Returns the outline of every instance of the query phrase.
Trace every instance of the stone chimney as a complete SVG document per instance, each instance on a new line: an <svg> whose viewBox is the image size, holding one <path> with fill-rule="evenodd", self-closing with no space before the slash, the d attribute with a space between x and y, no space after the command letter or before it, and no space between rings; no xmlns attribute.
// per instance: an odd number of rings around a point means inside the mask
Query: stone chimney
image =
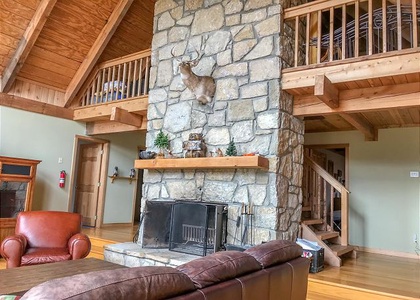
<svg viewBox="0 0 420 300"><path fill-rule="evenodd" d="M157 150L154 146L155 137L161 130L170 136L172 155L183 157L182 143L188 139L190 133L202 133L209 150L221 149L224 153L230 140L234 139L239 155L250 152L255 152L268 158L270 166L268 171L252 169L230 169L226 170L210 169L182 170L144 170L143 201L168 201L183 200L220 202L228 204L228 243L238 244L240 239L236 226L237 216L241 213L242 205L252 205L254 214L253 224L254 244L275 239L285 239L294 240L297 236L301 212L302 195L301 184L303 171L303 122L292 115L292 97L281 91L280 80L282 65L287 64L288 53L282 53L286 48L282 46L281 5L278 0L157 0L155 8L154 33L152 48L152 66L150 74L150 86L146 143L149 150ZM192 70L199 75L210 75L216 80L216 92L212 102L205 105L200 104L181 81L177 60L172 57L171 51L179 58L193 54L195 50L200 51L203 55L198 65Z"/></svg>

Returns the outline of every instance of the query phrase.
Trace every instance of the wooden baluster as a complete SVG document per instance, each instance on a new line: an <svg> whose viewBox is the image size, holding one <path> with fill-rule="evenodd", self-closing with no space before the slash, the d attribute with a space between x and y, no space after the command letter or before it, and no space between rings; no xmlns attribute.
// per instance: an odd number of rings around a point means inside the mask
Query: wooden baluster
<svg viewBox="0 0 420 300"><path fill-rule="evenodd" d="M94 98L95 100L96 94L96 86L95 82L96 76L92 81L91 85L92 93L92 97L93 98L89 99L89 101L88 105L92 105L93 103Z"/></svg>
<svg viewBox="0 0 420 300"><path fill-rule="evenodd" d="M110 99L108 100L112 101L113 99L113 90L112 92L111 87L113 87L115 81L116 71L116 66L113 66L112 69L112 78L110 82L108 82L108 93L110 93Z"/></svg>
<svg viewBox="0 0 420 300"><path fill-rule="evenodd" d="M295 30L294 53L294 66L297 67L298 65L298 61L299 37L299 16L296 16L295 19Z"/></svg>
<svg viewBox="0 0 420 300"><path fill-rule="evenodd" d="M354 58L359 57L359 40L360 32L359 28L360 24L360 13L359 0L357 0L355 3L355 31L354 44L355 42Z"/></svg>
<svg viewBox="0 0 420 300"><path fill-rule="evenodd" d="M108 91L104 91L105 93L105 102L108 102L109 100L109 95L110 97L109 90L109 86L111 78L111 69L109 66L107 69L107 79Z"/></svg>
<svg viewBox="0 0 420 300"><path fill-rule="evenodd" d="M386 9L387 7L387 0L382 0L382 52L385 53L387 52L387 19L386 21L387 15Z"/></svg>
<svg viewBox="0 0 420 300"><path fill-rule="evenodd" d="M416 9L418 0L412 0L412 11L413 29L412 44L412 48L415 48L419 46L418 41L418 26L416 26L417 22L418 22L417 17Z"/></svg>
<svg viewBox="0 0 420 300"><path fill-rule="evenodd" d="M334 7L331 7L330 10L329 29L329 51L330 55L329 56L329 60L330 62L334 60Z"/></svg>
<svg viewBox="0 0 420 300"><path fill-rule="evenodd" d="M333 231L334 231L334 196L335 190L333 186L331 184L330 186L330 225Z"/></svg>
<svg viewBox="0 0 420 300"><path fill-rule="evenodd" d="M125 88L127 81L126 82L127 74L127 63L124 63L123 66L123 70L121 86L121 88L119 83L118 85L118 91L117 95L120 94L120 99L123 99L124 97ZM118 100L118 95L117 98Z"/></svg>
<svg viewBox="0 0 420 300"><path fill-rule="evenodd" d="M102 74L101 79L100 91L99 102L104 102L104 101L103 97L105 96L104 91L105 75L105 69L101 69L100 72Z"/></svg>
<svg viewBox="0 0 420 300"><path fill-rule="evenodd" d="M402 50L402 22L401 17L402 19L401 6L401 0L397 0L396 6L397 4L397 40L398 50ZM415 25L417 24L412 24Z"/></svg>
<svg viewBox="0 0 420 300"><path fill-rule="evenodd" d="M310 21L311 23L310 13L307 13L306 18L306 28L305 45L305 65L309 65L310 63L309 57L310 51Z"/></svg>
<svg viewBox="0 0 420 300"><path fill-rule="evenodd" d="M342 189L341 192L341 245L347 246L348 244L348 194L346 190Z"/></svg>
<svg viewBox="0 0 420 300"><path fill-rule="evenodd" d="M132 69L132 61L128 62L128 70L127 81L126 94L126 98L128 98L132 97L131 92L130 85L132 85L134 84L134 80L131 79Z"/></svg>
<svg viewBox="0 0 420 300"><path fill-rule="evenodd" d="M119 64L117 68L117 76L116 80L113 84L113 96L114 100L118 100L118 93L121 77L121 64Z"/></svg>
<svg viewBox="0 0 420 300"><path fill-rule="evenodd" d="M100 102L101 92L102 91L101 86L101 78L100 73L98 73L96 81L96 95L95 104L99 103Z"/></svg>
<svg viewBox="0 0 420 300"><path fill-rule="evenodd" d="M321 62L321 48L322 30L322 11L318 11L317 14L318 18L317 23L317 60L316 60L318 64Z"/></svg>
<svg viewBox="0 0 420 300"><path fill-rule="evenodd" d="M342 25L341 23L342 29L342 40L341 49L342 55L341 59L346 59L347 55L346 47L347 47L346 41L347 29L347 12L346 8L347 8L346 4L343 4L342 9Z"/></svg>
<svg viewBox="0 0 420 300"><path fill-rule="evenodd" d="M143 76L142 77L143 69L143 62L144 58L140 58L140 63L138 76L139 78L139 83L137 89L137 96L138 96L142 95L141 84L142 84Z"/></svg>
<svg viewBox="0 0 420 300"><path fill-rule="evenodd" d="M137 58L134 62L133 79L132 92L131 90L132 97L136 97L137 96L136 91L136 85L138 85L138 78L136 78L137 74L138 63L138 59Z"/></svg>
<svg viewBox="0 0 420 300"><path fill-rule="evenodd" d="M85 90L85 94L84 92L81 100L80 105L81 106L86 106L88 100L90 96L90 91L89 84Z"/></svg>
<svg viewBox="0 0 420 300"><path fill-rule="evenodd" d="M373 53L373 7L372 0L369 0L368 3L368 55L372 55Z"/></svg>
<svg viewBox="0 0 420 300"><path fill-rule="evenodd" d="M115 80L115 66L112 66L112 72L111 79L112 85L113 85L117 84L119 87L119 83L118 80ZM111 93L111 97L110 101L114 100L116 99L115 95L117 94L113 92Z"/></svg>
<svg viewBox="0 0 420 300"><path fill-rule="evenodd" d="M146 57L146 63L145 76L144 89L144 93L142 94L147 95L148 95L148 87L149 77L148 79L149 75L150 63L150 57L148 57L150 56Z"/></svg>

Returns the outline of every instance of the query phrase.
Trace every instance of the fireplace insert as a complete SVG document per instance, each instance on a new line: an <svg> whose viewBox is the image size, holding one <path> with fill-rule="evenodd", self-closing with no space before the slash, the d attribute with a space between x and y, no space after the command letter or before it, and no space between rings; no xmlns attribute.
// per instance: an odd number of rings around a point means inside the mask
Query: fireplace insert
<svg viewBox="0 0 420 300"><path fill-rule="evenodd" d="M227 205L218 203L188 202L178 201L173 204L172 208L170 232L169 250L190 254L202 256L213 253L217 251L222 250L226 242L227 228Z"/></svg>

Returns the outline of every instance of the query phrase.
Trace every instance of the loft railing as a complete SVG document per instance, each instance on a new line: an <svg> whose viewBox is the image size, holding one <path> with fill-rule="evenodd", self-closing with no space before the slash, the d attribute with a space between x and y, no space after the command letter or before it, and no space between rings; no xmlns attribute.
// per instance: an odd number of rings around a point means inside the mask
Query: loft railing
<svg viewBox="0 0 420 300"><path fill-rule="evenodd" d="M420 19L420 5L417 0L406 0L403 5L402 0L389 1L385 0L318 0L285 10L284 18L286 26L294 30L294 37L289 41L294 53L292 67L342 60L381 53L419 47Z"/></svg>
<svg viewBox="0 0 420 300"><path fill-rule="evenodd" d="M148 80L149 74L151 50L143 51L105 62L99 65L93 75L85 86L79 101L80 106L86 106L131 99L148 95Z"/></svg>
<svg viewBox="0 0 420 300"><path fill-rule="evenodd" d="M305 154L304 161L304 176L303 185L304 201L303 205L310 205L312 217L316 219L322 219L326 225L325 230L332 231L337 227L339 227L340 235L340 242L342 246L348 246L348 207L349 191L337 180L324 169L315 162L312 158ZM337 203L336 199L340 201Z"/></svg>

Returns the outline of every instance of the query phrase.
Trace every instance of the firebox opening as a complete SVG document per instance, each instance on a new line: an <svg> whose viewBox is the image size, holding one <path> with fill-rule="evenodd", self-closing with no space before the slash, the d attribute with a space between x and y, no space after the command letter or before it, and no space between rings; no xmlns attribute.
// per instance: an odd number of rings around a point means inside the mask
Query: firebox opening
<svg viewBox="0 0 420 300"><path fill-rule="evenodd" d="M172 211L170 231L170 235L169 250L195 255L204 256L222 250L226 242L227 224L227 205L217 203L206 203L188 202L176 201L172 207Z"/></svg>

